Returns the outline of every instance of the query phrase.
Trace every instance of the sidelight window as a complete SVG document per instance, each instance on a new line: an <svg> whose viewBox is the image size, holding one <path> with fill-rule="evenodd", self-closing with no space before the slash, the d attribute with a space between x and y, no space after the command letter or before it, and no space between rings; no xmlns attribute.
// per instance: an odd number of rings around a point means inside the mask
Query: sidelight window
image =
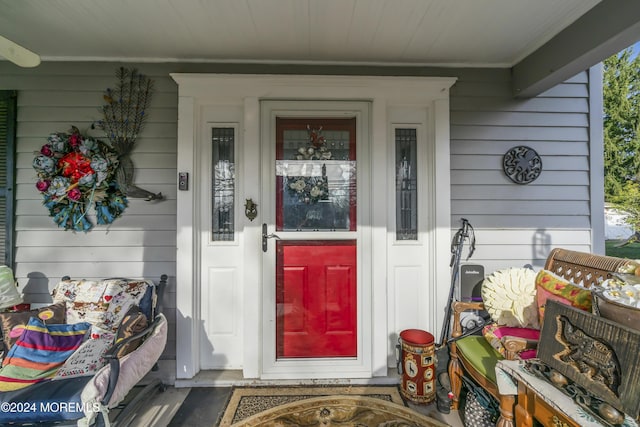
<svg viewBox="0 0 640 427"><path fill-rule="evenodd" d="M417 201L417 132L415 128L395 128L395 156L396 196L396 240L417 240L418 228L417 220L418 216Z"/></svg>
<svg viewBox="0 0 640 427"><path fill-rule="evenodd" d="M235 137L235 128L231 127L214 127L212 130L212 207L212 241L234 241L235 186L235 164L234 159Z"/></svg>

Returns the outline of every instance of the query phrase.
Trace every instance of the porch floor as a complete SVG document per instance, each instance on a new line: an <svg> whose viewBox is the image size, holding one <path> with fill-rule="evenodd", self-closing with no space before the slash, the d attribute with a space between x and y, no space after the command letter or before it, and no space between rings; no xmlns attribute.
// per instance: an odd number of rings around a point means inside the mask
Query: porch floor
<svg viewBox="0 0 640 427"><path fill-rule="evenodd" d="M302 382L298 380L285 381L244 380L240 371L203 371L190 380L176 380L176 384L167 388L164 392L156 394L138 413L130 426L135 427L179 427L213 425L224 410L233 386L297 385L302 384L311 384L316 385L325 384L338 385L361 384L376 384L380 385L399 384L400 377L395 370L390 369L386 377L364 380L313 380ZM441 421L453 427L463 427L458 411L452 411L448 414L443 414L438 411L435 402L430 404L414 404L409 401L408 406L415 411Z"/></svg>
<svg viewBox="0 0 640 427"><path fill-rule="evenodd" d="M399 385L402 378L395 368L388 368L386 376L361 379L285 380L271 380L245 379L240 370L211 370L201 371L193 378L187 380L176 378L176 366L174 360L159 360L159 370L150 372L145 379L160 379L166 384L174 384L161 393L156 393L150 401L144 404L131 423L130 427L189 427L212 426L224 410L233 386L250 386L333 385L337 386L360 385ZM443 414L438 411L435 402L426 405L408 402L409 407L419 413L429 416L453 427L464 427L458 411L452 411L448 414ZM448 350L442 349L435 353L438 361L436 370L438 374L446 369L449 361Z"/></svg>
<svg viewBox="0 0 640 427"><path fill-rule="evenodd" d="M166 391L157 394L134 419L130 426L135 427L197 427L211 425L219 418L231 393L232 387L181 388L169 387ZM457 411L452 411L448 414L442 414L437 411L436 404L420 405L409 403L409 407L417 412L431 417L454 427L464 427Z"/></svg>

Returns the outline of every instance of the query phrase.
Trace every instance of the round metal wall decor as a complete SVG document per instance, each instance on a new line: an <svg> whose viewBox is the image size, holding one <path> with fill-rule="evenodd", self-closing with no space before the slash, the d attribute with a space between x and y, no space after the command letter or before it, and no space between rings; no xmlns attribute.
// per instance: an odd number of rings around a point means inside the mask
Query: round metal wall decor
<svg viewBox="0 0 640 427"><path fill-rule="evenodd" d="M529 147L525 146L517 146L510 149L503 157L503 169L506 175L514 182L518 184L528 184L538 178L542 170L542 160L536 151Z"/></svg>

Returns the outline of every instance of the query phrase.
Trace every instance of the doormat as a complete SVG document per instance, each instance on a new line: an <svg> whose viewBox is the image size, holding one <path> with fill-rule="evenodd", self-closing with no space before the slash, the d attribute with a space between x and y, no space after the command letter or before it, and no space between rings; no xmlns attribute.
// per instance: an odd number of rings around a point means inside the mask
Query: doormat
<svg viewBox="0 0 640 427"><path fill-rule="evenodd" d="M221 427L228 427L268 410L308 399L332 396L346 397L353 396L361 396L386 402L390 402L397 406L406 406L396 386L293 386L289 387L237 387L233 389L226 407L217 425Z"/></svg>

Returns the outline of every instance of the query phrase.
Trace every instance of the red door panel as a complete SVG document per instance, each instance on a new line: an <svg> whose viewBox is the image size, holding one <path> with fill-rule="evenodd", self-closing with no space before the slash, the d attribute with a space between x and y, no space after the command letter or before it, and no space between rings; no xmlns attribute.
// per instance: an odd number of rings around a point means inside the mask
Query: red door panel
<svg viewBox="0 0 640 427"><path fill-rule="evenodd" d="M276 243L277 251L276 299L277 305L277 358L337 357L355 357L357 354L356 241L348 241L280 241Z"/></svg>

